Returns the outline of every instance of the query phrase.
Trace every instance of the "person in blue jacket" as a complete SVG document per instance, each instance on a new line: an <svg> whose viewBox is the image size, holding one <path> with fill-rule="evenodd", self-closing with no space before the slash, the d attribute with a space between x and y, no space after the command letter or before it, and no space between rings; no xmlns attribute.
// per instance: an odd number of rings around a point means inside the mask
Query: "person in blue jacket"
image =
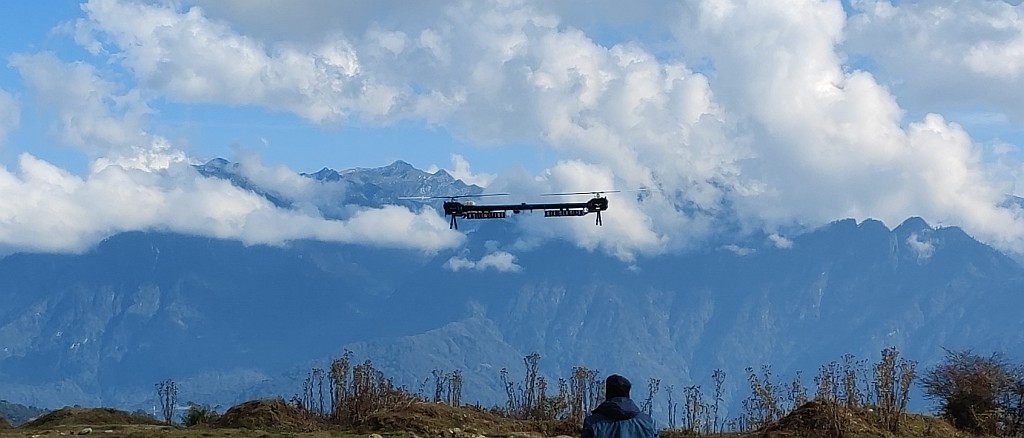
<svg viewBox="0 0 1024 438"><path fill-rule="evenodd" d="M631 383L623 376L613 374L606 379L605 400L589 415L584 420L582 431L582 438L654 438L658 436L654 420L647 414L641 411L630 398Z"/></svg>

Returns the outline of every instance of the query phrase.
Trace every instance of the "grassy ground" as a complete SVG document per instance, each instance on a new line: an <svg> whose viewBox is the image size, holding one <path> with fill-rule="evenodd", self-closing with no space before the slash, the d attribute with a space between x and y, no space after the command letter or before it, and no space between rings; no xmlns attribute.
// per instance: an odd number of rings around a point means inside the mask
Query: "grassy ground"
<svg viewBox="0 0 1024 438"><path fill-rule="evenodd" d="M52 412L17 428L0 428L0 438L52 438L82 434L118 437L214 438L218 437L257 438L287 437L396 438L539 438L561 436L579 437L579 427L564 422L520 421L477 408L455 408L435 403L414 403L403 409L373 414L359 431L341 430L290 406L280 400L250 401L233 408L211 424L187 428L161 425L151 418L133 415L111 409L67 408ZM870 410L837 410L833 407L812 402L802 406L765 430L739 434L704 435L725 438L769 437L773 438L820 437L836 436L837 424L846 438L958 438L968 436L955 430L947 423L929 416L911 415L904 418L900 432L894 435L880 426L878 414ZM679 432L664 432L661 438L681 438L695 436Z"/></svg>
<svg viewBox="0 0 1024 438"><path fill-rule="evenodd" d="M331 431L299 432L268 431L257 429L227 429L200 427L190 428L181 428L166 426L138 425L106 425L97 427L85 425L67 425L53 428L20 428L0 430L0 437L7 438L49 438L76 435L88 429L92 431L88 435L94 435L105 438L124 437L210 438L217 437L255 438L294 437L324 438L331 437L356 438L366 438L367 434L357 434L350 432Z"/></svg>

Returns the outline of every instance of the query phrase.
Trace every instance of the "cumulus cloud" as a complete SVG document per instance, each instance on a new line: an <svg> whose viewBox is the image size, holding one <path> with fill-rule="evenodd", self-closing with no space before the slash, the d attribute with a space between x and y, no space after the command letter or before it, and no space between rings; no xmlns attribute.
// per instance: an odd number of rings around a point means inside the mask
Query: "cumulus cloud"
<svg viewBox="0 0 1024 438"><path fill-rule="evenodd" d="M317 122L343 120L353 115L386 123L412 118L446 126L458 135L479 143L528 142L548 145L572 158L549 169L541 191L516 190L525 193L655 187L667 190L651 196L644 208L626 196L615 201L615 218L600 233L583 221L564 221L560 229L585 247L606 249L627 260L640 251L656 252L685 245L707 232L721 208L724 185L736 185L736 158L748 156L744 148L725 137L723 114L714 102L707 79L677 62L664 63L638 45L626 44L604 48L577 29L562 29L558 17L531 4L517 2L490 4L468 2L443 8L416 27L385 28L379 23L367 27L363 35L333 35L326 40L346 66L328 75L322 62L324 43L268 44L237 33L225 23L210 20L198 6L184 10L107 0L94 0L85 7L89 17L78 24L82 42L101 41L105 50L115 51L146 86L175 100L253 104L292 111ZM687 235L669 234L666 230L686 228L696 232ZM463 163L456 159L455 172L462 172Z"/></svg>
<svg viewBox="0 0 1024 438"><path fill-rule="evenodd" d="M326 38L315 45L302 47L284 43L269 45L236 32L226 23L209 20L198 5L181 12L170 5L139 4L120 0L92 0L82 6L89 18L77 22L77 39L83 46L96 52L115 51L144 85L184 103L217 103L237 105L259 105L290 111L317 122L345 121L354 113L369 120L389 115L402 98L405 90L395 89L367 74L354 47L340 35Z"/></svg>
<svg viewBox="0 0 1024 438"><path fill-rule="evenodd" d="M501 175L488 184L495 191L533 193L648 188L646 195L609 194L611 206L600 229L587 219L553 220L523 215L521 245L552 238L568 238L585 248L609 252L624 259L688 247L725 228L776 230L822 224L841 217L877 218L893 225L914 214L945 225L957 225L1002 248L1024 250L1024 221L1001 202L1022 167L1007 153L996 164L987 158L994 153L973 139L965 127L929 104L928 95L981 106L1019 119L1021 7L999 2L961 2L946 8L937 1L911 2L855 1L850 16L839 1L782 3L753 1L640 2L627 8L581 8L546 2L426 2L403 10L385 2L308 2L284 10L273 2L199 2L195 5L104 0L92 0L83 6L86 16L76 23L76 39L87 49L127 69L144 91L176 102L258 106L292 112L317 123L344 123L353 119L383 125L411 120L441 127L474 144L528 144L549 148L559 159L538 175ZM134 90L120 90L99 79L87 64L59 65L46 54L14 58L13 64L41 90L70 94L101 117L127 119L127 123L65 121L67 141L89 147L159 143L135 126L150 110ZM658 28L635 33L656 41L610 40L602 24ZM306 190L278 172L256 176L299 194ZM79 86L65 89L44 71L50 66ZM473 178L467 162L453 158L455 171ZM917 97L913 112L901 106L905 94ZM106 100L82 94L81 89L99 89Z"/></svg>
<svg viewBox="0 0 1024 438"><path fill-rule="evenodd" d="M757 158L743 163L742 175L756 178L758 190L734 199L745 215L781 222L789 218L819 223L830 217L876 217L892 225L917 213L943 222L960 224L982 235L1019 248L1024 237L1024 227L1007 211L998 207L1006 187L989 176L977 146L963 128L934 113L908 122L895 97L869 73L845 66L836 46L843 38L844 13L838 2L806 3L797 8L772 3L736 2L735 7L717 8L711 2L694 5L691 21L682 22L677 31L692 49L713 58L716 81L712 85L724 106L744 110L742 115L757 137Z"/></svg>
<svg viewBox="0 0 1024 438"><path fill-rule="evenodd" d="M456 154L452 154L451 158L453 167L450 172L453 177L463 181L468 184L475 185L482 187L487 187L498 175L483 173L475 174L471 171L470 164L462 155Z"/></svg>
<svg viewBox="0 0 1024 438"><path fill-rule="evenodd" d="M445 263L444 267L454 272L458 272L464 270L469 270L482 271L492 269L499 272L512 273L516 273L522 271L523 267L516 263L516 256L510 253L503 251L495 251L484 256L479 260L475 261L462 257L452 257Z"/></svg>
<svg viewBox="0 0 1024 438"><path fill-rule="evenodd" d="M295 209L278 208L265 198L220 179L204 177L195 170L189 157L163 137L146 132L146 119L152 113L147 102L136 89L121 90L86 63L65 63L52 54L13 55L11 63L17 68L44 107L57 115L56 131L65 142L97 157L90 161L86 175L78 176L25 152L19 156L16 170L0 168L0 196L6 201L0 205L0 246L6 251L26 250L30 251L79 252L118 232L141 230L161 230L239 240L248 244L279 245L292 240L310 239L412 249L431 252L460 245L465 237L448 229L446 221L430 208L416 212L394 206L376 209L349 208L339 220L326 220L316 208L330 192L313 190L313 182L282 166L264 166L257 156L242 155L238 172L256 184L298 201Z"/></svg>
<svg viewBox="0 0 1024 438"><path fill-rule="evenodd" d="M471 185L476 185L480 187L486 187L492 183L498 176L494 174L482 173L477 174L472 172L470 163L465 157L459 154L451 154L451 168L446 170L451 175L455 178ZM424 170L429 173L435 173L440 169L435 165L433 165Z"/></svg>
<svg viewBox="0 0 1024 438"><path fill-rule="evenodd" d="M878 66L877 75L901 94L902 99L917 108L940 108L976 112L980 109L1010 115L1018 123L1024 119L1024 111L1017 103L1024 99L1024 17L1024 6L1018 2L995 1L955 2L932 0L909 2L892 2L888 0L860 0L852 2L853 12L848 21L847 37L842 46L856 57Z"/></svg>

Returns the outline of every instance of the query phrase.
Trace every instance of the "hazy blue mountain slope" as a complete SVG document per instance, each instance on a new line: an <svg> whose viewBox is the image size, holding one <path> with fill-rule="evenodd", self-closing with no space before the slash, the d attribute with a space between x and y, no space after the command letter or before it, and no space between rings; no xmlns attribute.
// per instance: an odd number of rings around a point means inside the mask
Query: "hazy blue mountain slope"
<svg viewBox="0 0 1024 438"><path fill-rule="evenodd" d="M106 240L93 251L79 256L53 255L16 255L0 260L0 298L6 303L0 324L0 380L28 385L67 380L104 399L116 400L117 387L138 386L149 387L158 380L236 368L281 369L306 359L335 351L338 345L380 333L366 321L379 312L379 300L391 293L390 275L369 275L364 268L372 265L398 274L423 261L419 254L302 242L283 248L260 246L247 247L236 242L163 234L129 233Z"/></svg>
<svg viewBox="0 0 1024 438"><path fill-rule="evenodd" d="M225 405L256 396L296 394L310 365L322 366L348 348L395 376L399 383L416 389L433 369L465 371L464 400L504 403L498 371L507 366L513 377L521 379L523 355L541 352L543 374L564 378L575 365L630 375L641 394L647 377L661 378L664 385L709 385L713 369L726 369L731 401L743 397L744 368L770 364L781 377L802 370L809 386L818 367L847 353L875 361L880 349L893 345L924 368L943 357L943 348L1000 351L1013 358L1024 357L1024 323L1016 311L1024 301L1024 269L1011 259L954 228L935 229L915 217L891 230L876 221L842 220L779 243L760 235L738 235L724 245L626 262L555 240L529 250L510 250L520 271L452 270L452 257L475 260L517 241L516 228L506 221L465 221L466 246L434 255L318 242L295 242L282 247L245 246L237 242L160 233L128 233L115 236L80 255L12 254L0 262L0 398L49 408L74 403L148 409L154 405L154 383L171 377L182 384L182 399ZM326 170L310 176L320 181L365 189L367 205L417 193L454 193L471 188L443 173L427 174L400 162L385 168L338 172ZM222 162L216 169L238 169Z"/></svg>
<svg viewBox="0 0 1024 438"><path fill-rule="evenodd" d="M573 365L626 373L642 380L654 376L674 385L709 384L712 371L718 367L730 373L733 390L744 385L743 368L771 364L778 374L791 375L800 369L809 385L819 367L847 353L875 361L881 348L896 346L908 357L929 366L942 357L944 347L1022 353L1021 323L1013 310L1021 300L1022 272L1016 263L954 228L934 230L915 217L891 232L875 220L859 224L847 219L795 239L791 248L780 249L761 241L747 256L725 249L639 261L634 269L612 258L556 242L519 256L522 273L450 272L438 266L426 266L415 285L407 285L395 296L399 302L410 303L410 318L424 327L474 312L499 327L502 341L520 354L505 359L504 366L516 366L523 355L536 351L544 354L543 367L548 376L566 376ZM490 401L503 394L489 387L467 389ZM492 363L501 359L483 355L454 361ZM492 337L481 336L479 342L495 342Z"/></svg>

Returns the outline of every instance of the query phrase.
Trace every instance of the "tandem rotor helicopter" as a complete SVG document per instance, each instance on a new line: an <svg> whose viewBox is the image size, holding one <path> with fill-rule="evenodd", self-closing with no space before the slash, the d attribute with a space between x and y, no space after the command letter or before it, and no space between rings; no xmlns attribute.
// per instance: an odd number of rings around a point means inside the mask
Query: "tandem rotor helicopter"
<svg viewBox="0 0 1024 438"><path fill-rule="evenodd" d="M518 214L525 211L544 210L544 217L575 217L584 216L591 213L596 213L595 225L602 226L601 212L607 210L609 205L606 193L620 193L620 189L608 191L578 192L544 194L541 196L556 196L593 195L591 200L584 202L537 203L501 204L490 204L486 205L478 204L472 201L460 201L461 199L497 196L510 196L506 193L481 194L475 195L438 196L404 197L399 199L412 200L447 199L443 204L445 215L450 217L450 229L458 229L458 223L457 218L472 219L502 219L506 217L508 211Z"/></svg>

